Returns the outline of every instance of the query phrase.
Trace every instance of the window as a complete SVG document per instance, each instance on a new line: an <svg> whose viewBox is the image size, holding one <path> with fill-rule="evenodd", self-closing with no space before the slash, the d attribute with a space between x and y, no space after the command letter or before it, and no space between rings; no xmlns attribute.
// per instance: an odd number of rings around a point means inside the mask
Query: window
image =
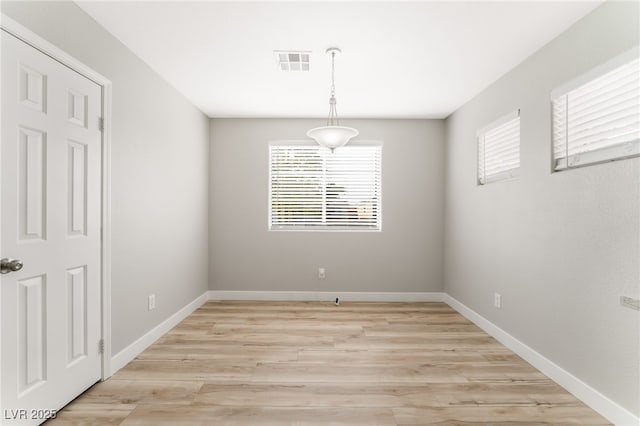
<svg viewBox="0 0 640 426"><path fill-rule="evenodd" d="M270 167L270 175L269 226L271 230L380 230L381 222L381 144L364 144L360 142L350 142L349 145L336 149L333 153L328 149L315 144L289 144L271 143L269 147Z"/></svg>
<svg viewBox="0 0 640 426"><path fill-rule="evenodd" d="M520 116L519 110L505 116L482 129L478 133L478 184L483 185L487 183L514 177L518 175L520 163Z"/></svg>
<svg viewBox="0 0 640 426"><path fill-rule="evenodd" d="M640 155L640 61L636 50L624 54L552 92L553 124L553 166L555 170L560 170Z"/></svg>

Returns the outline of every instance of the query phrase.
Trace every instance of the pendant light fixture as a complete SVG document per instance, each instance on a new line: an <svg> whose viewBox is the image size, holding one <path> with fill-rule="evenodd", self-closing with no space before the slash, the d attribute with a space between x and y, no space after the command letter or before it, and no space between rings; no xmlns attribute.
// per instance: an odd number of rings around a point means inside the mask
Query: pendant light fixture
<svg viewBox="0 0 640 426"><path fill-rule="evenodd" d="M358 130L350 127L340 126L336 107L335 86L335 56L342 51L336 47L332 47L326 50L327 54L331 55L331 80L329 104L329 114L326 126L314 128L307 132L307 136L315 140L320 145L329 148L333 153L333 150L346 144L352 138L359 134Z"/></svg>

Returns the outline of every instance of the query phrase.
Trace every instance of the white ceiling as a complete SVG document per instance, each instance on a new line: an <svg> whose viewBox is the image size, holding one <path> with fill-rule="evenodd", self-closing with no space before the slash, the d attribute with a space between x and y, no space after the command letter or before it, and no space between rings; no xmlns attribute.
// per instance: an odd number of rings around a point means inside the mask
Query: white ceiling
<svg viewBox="0 0 640 426"><path fill-rule="evenodd" d="M95 2L79 2L83 9L210 117L325 117L328 111L330 60L324 53L327 47L338 46L344 53L336 59L336 88L339 116L344 117L394 118L444 118L596 7L601 1L533 2L364 2L183 2L179 1ZM312 52L310 73L278 71L273 50L308 50Z"/></svg>

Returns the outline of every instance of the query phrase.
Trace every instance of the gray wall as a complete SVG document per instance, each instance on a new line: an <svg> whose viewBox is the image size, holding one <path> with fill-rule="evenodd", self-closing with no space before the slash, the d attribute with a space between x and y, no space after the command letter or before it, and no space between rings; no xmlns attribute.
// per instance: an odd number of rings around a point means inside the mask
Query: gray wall
<svg viewBox="0 0 640 426"><path fill-rule="evenodd" d="M571 373L637 415L640 411L639 330L638 312L619 306L620 294L638 297L640 281L639 217L640 159L627 160L550 174L551 152L550 92L553 88L639 43L639 4L635 2L607 2L447 118L446 186L445 291ZM521 176L518 180L477 187L476 182L476 129L517 108L521 108ZM502 293L502 310L493 308L493 292Z"/></svg>
<svg viewBox="0 0 640 426"><path fill-rule="evenodd" d="M112 354L116 353L206 291L208 279L207 201L208 173L208 119L145 64L72 2L3 2L1 11L111 80L113 85L112 172ZM149 312L147 308L147 295L156 293L156 310Z"/></svg>
<svg viewBox="0 0 640 426"><path fill-rule="evenodd" d="M442 291L443 245L443 211L444 123L440 120L352 120L345 122L361 131L358 139L378 139L384 142L382 158L382 232L314 232L268 231L268 141L282 139L304 139L306 131L321 124L323 119L211 119L210 238L210 286L211 290L298 291L423 292ZM317 268L326 267L326 281L317 280Z"/></svg>

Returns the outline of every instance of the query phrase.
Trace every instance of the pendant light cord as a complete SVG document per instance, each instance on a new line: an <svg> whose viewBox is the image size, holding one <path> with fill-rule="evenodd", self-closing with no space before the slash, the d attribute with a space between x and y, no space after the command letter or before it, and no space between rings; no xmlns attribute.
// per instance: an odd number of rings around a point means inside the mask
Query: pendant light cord
<svg viewBox="0 0 640 426"><path fill-rule="evenodd" d="M327 122L327 126L332 126L336 125L339 126L339 121L337 113L336 101L335 92L335 56L336 52L334 51L330 53L332 57L331 78L330 97L329 102L330 106L329 110L329 114Z"/></svg>
<svg viewBox="0 0 640 426"><path fill-rule="evenodd" d="M332 61L331 78L331 97L335 97L335 52L331 52L332 57Z"/></svg>

